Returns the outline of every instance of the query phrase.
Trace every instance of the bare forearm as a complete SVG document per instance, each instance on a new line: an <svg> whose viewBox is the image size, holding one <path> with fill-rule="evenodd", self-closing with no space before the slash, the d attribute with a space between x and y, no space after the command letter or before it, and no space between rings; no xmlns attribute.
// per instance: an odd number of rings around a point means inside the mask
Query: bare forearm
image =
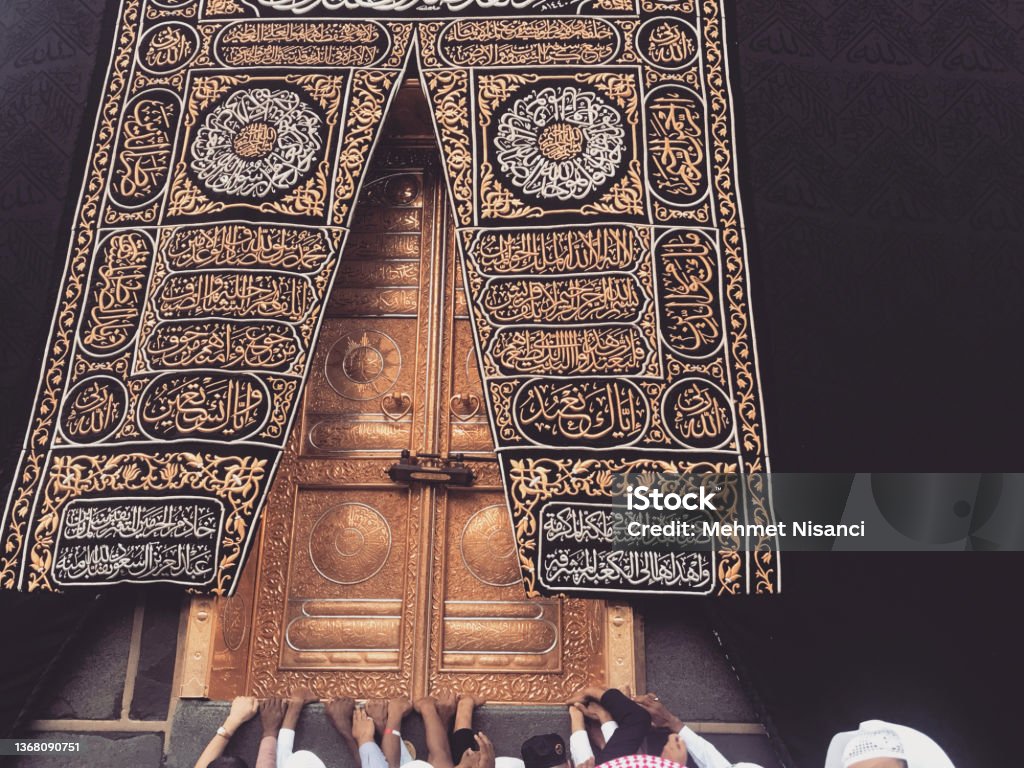
<svg viewBox="0 0 1024 768"><path fill-rule="evenodd" d="M194 768L206 768L214 760L222 755L227 745L228 740L216 734L208 744L197 760L195 764Z"/></svg>
<svg viewBox="0 0 1024 768"><path fill-rule="evenodd" d="M381 747L390 768L399 768L401 757L401 740L402 712L393 707L389 707L385 730L381 740Z"/></svg>
<svg viewBox="0 0 1024 768"><path fill-rule="evenodd" d="M195 768L207 768L210 762L221 756L225 750L230 739L241 724L234 721L229 717L224 723L222 727L227 735L222 735L219 731L213 736L200 756L196 761Z"/></svg>
<svg viewBox="0 0 1024 768"><path fill-rule="evenodd" d="M400 742L401 738L397 729L393 729L389 726L382 738L381 743L381 749L387 761L389 768L399 768L401 756Z"/></svg>

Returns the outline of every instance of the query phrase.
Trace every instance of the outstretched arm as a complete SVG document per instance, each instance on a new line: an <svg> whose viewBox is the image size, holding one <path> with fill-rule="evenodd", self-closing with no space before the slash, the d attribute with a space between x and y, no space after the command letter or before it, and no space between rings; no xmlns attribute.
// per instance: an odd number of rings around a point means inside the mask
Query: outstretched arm
<svg viewBox="0 0 1024 768"><path fill-rule="evenodd" d="M356 708L353 713L352 728L352 734L358 746L358 752L362 768L387 768L387 761L379 746L374 741L375 726L373 721L363 708Z"/></svg>
<svg viewBox="0 0 1024 768"><path fill-rule="evenodd" d="M222 726L217 731L195 763L195 768L205 768L214 760L222 755L229 741L240 726L255 716L258 709L258 702L255 697L239 696L233 700L230 711Z"/></svg>
<svg viewBox="0 0 1024 768"><path fill-rule="evenodd" d="M683 721L667 709L656 694L649 693L643 696L635 697L635 701L649 713L654 726L669 729L672 733L665 745L662 757L684 765L689 756L698 768L729 768L733 764L721 754L715 746L686 726Z"/></svg>
<svg viewBox="0 0 1024 768"><path fill-rule="evenodd" d="M412 705L408 697L402 696L390 699L387 705L386 725L381 738L381 749L387 761L389 768L399 768L401 761L402 740L401 729L404 717L412 711Z"/></svg>
<svg viewBox="0 0 1024 768"><path fill-rule="evenodd" d="M255 768L276 768L276 757L278 734L282 724L286 709L286 702L283 698L273 697L260 703L259 710L263 733L256 762Z"/></svg>
<svg viewBox="0 0 1024 768"><path fill-rule="evenodd" d="M653 727L660 728L665 728L675 733L679 732L685 727L685 723L665 707L657 695L653 693L648 693L642 696L633 697L635 702L649 713Z"/></svg>
<svg viewBox="0 0 1024 768"><path fill-rule="evenodd" d="M303 689L293 693L287 698L284 717L278 734L277 751L277 765L281 767L294 751L295 732L300 715L305 705L317 699L311 691Z"/></svg>
<svg viewBox="0 0 1024 768"><path fill-rule="evenodd" d="M604 691L599 701L617 723L618 727L608 740L603 749L599 750L595 756L598 765L610 760L636 753L651 727L652 719L647 710L627 697L617 689L611 688Z"/></svg>
<svg viewBox="0 0 1024 768"><path fill-rule="evenodd" d="M586 728L583 705L578 702L568 704L571 727L571 732L569 745L572 761L576 768L593 768L595 761L593 750Z"/></svg>
<svg viewBox="0 0 1024 768"><path fill-rule="evenodd" d="M339 697L329 700L325 707L325 712L328 718L340 735L354 758L359 759L358 745L353 736L352 731L353 716L355 709L355 701L349 697Z"/></svg>

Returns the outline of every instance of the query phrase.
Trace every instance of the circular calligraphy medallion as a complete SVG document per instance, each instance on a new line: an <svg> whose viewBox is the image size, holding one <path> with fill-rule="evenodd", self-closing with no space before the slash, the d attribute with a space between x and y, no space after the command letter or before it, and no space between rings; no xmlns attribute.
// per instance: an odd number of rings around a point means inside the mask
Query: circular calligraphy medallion
<svg viewBox="0 0 1024 768"><path fill-rule="evenodd" d="M346 334L333 344L327 355L325 365L325 375L330 386L341 396L353 400L370 400L393 388L401 370L401 353L392 338L378 331L365 330Z"/></svg>
<svg viewBox="0 0 1024 768"><path fill-rule="evenodd" d="M69 391L63 404L60 417L61 432L71 441L82 443L98 442L110 436L120 427L126 413L127 392L123 384L118 380L105 376L94 376L80 382Z"/></svg>
<svg viewBox="0 0 1024 768"><path fill-rule="evenodd" d="M139 46L138 58L142 68L154 74L165 75L184 67L195 55L201 46L198 34L191 26L173 21L157 25L144 36Z"/></svg>
<svg viewBox="0 0 1024 768"><path fill-rule="evenodd" d="M238 197L263 199L294 188L308 175L321 153L323 120L313 107L292 90L260 88L244 88L233 91L208 112L196 132L190 151L191 156L190 169L198 181L208 192Z"/></svg>
<svg viewBox="0 0 1024 768"><path fill-rule="evenodd" d="M464 563L472 575L484 584L501 587L516 584L521 578L516 545L507 508L499 503L479 510L471 516L464 526L461 537L460 548Z"/></svg>
<svg viewBox="0 0 1024 768"><path fill-rule="evenodd" d="M662 411L666 427L679 442L689 447L704 449L716 447L725 442L733 432L733 418L729 399L719 387L705 379L689 378L675 383L665 393L662 405Z"/></svg>
<svg viewBox="0 0 1024 768"><path fill-rule="evenodd" d="M357 503L345 503L324 513L315 523L310 533L309 552L312 564L320 575L334 583L350 585L360 583L371 578L384 566L391 549L391 530L385 518L376 510L366 505Z"/></svg>
<svg viewBox="0 0 1024 768"><path fill-rule="evenodd" d="M693 61L699 52L698 34L691 24L681 19L669 16L661 16L647 20L636 32L636 48L645 61L655 67L661 69L680 69Z"/></svg>
<svg viewBox="0 0 1024 768"><path fill-rule="evenodd" d="M563 201L580 200L590 197L620 173L626 150L626 130L623 115L597 91L566 85L530 91L511 102L498 119L493 144L499 169L520 192L537 198Z"/></svg>

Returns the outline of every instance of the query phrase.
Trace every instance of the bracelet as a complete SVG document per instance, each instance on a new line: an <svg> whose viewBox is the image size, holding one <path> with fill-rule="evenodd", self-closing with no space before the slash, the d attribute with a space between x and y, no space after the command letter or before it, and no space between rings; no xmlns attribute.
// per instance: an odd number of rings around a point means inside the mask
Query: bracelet
<svg viewBox="0 0 1024 768"><path fill-rule="evenodd" d="M217 735L229 740L231 739L233 734L228 731L224 726L219 726L216 731Z"/></svg>
<svg viewBox="0 0 1024 768"><path fill-rule="evenodd" d="M389 728L385 728L384 733L385 736L391 734L392 734L401 738L401 733L396 729Z"/></svg>

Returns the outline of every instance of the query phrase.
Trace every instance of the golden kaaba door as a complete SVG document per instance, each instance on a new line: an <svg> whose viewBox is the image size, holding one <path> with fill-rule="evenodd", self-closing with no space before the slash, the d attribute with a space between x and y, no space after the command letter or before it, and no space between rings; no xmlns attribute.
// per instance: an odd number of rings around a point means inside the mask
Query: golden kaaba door
<svg viewBox="0 0 1024 768"><path fill-rule="evenodd" d="M589 600L525 599L510 521L495 462L453 237L432 144L418 147L407 141L379 152L363 191L322 327L300 421L296 423L265 513L260 550L252 559L236 597L226 600L195 599L190 612L183 694L224 698L243 692L265 695L306 684L322 695L383 696L457 690L475 691L492 701L524 703L563 702L576 688L598 679L621 685L636 684L636 634L630 607ZM477 479L471 488L394 484L386 472L405 449L417 454L462 454L483 460L472 464Z"/></svg>

